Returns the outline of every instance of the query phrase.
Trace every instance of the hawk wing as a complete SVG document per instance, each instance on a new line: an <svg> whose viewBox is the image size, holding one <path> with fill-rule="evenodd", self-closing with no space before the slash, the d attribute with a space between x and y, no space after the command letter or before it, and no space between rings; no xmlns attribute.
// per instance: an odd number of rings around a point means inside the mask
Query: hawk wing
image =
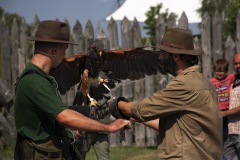
<svg viewBox="0 0 240 160"><path fill-rule="evenodd" d="M104 58L103 66L99 70L103 72L107 75L108 79L115 79L122 80L126 79L135 80L143 78L147 75L154 75L161 71L160 61L159 57L160 53L159 51L154 51L144 47L137 47L139 48L120 50L112 50L104 51L106 55L106 58ZM60 65L56 68L51 70L50 75L54 77L58 84L59 90L61 94L65 94L71 87L81 82L82 75L85 68L86 62L89 57L90 59L88 52L90 51L85 51L85 52L72 56L65 58ZM111 85L113 86L109 86L110 89L114 87L116 85Z"/></svg>
<svg viewBox="0 0 240 160"><path fill-rule="evenodd" d="M49 74L55 79L58 85L58 89L60 93L60 94L64 94L73 86L77 84L81 81L81 77L84 70L87 57L87 53L85 52L80 53L80 54L64 58L60 65L56 68L52 69L51 70Z"/></svg>
<svg viewBox="0 0 240 160"><path fill-rule="evenodd" d="M138 48L122 50L112 50L106 51L107 57L107 59L103 68L102 71L106 73L111 73L113 77L122 80L126 79L135 80L143 78L147 75L154 75L158 73L156 72L161 72L160 59L159 60L160 51L154 51L144 47L138 47Z"/></svg>
<svg viewBox="0 0 240 160"><path fill-rule="evenodd" d="M147 75L154 75L161 71L160 62L159 55L160 57L160 52L158 51L149 50L148 48L140 47L139 48L120 50L114 50L104 51L104 54L106 54L106 58L103 67L99 70L102 70L98 76L104 79L108 79L108 83L102 84L104 83L99 83L98 79L93 78L89 79L89 92L91 96L101 104L105 101L111 98L111 93L107 88L111 89L116 87L116 83L118 83L122 80L126 79L135 80L143 78ZM81 105L83 104L88 105L90 100L82 93L80 88L77 92L73 105ZM84 87L81 84L80 87Z"/></svg>

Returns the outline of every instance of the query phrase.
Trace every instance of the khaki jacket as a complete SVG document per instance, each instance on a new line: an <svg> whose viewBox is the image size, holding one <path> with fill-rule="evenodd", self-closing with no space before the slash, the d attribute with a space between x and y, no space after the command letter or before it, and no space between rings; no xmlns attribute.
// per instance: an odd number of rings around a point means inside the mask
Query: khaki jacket
<svg viewBox="0 0 240 160"><path fill-rule="evenodd" d="M158 147L159 151L158 155L159 159L184 160L220 160L222 156L222 119L218 105L217 96L215 89L210 81L200 73L200 66L194 66L188 68L178 75L161 91L156 93L152 97L147 97L140 101L135 101L131 107L132 113L134 118L145 121L152 120L160 117L159 128L160 144Z"/></svg>

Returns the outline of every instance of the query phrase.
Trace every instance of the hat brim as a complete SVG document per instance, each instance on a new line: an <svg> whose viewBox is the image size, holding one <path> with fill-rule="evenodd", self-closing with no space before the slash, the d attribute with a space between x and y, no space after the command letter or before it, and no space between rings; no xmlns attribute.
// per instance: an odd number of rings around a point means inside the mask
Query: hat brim
<svg viewBox="0 0 240 160"><path fill-rule="evenodd" d="M195 49L193 50L188 50L176 48L171 47L163 45L158 45L160 46L155 46L152 48L157 48L161 50L175 54L182 54L195 55L197 56L202 54L202 50Z"/></svg>
<svg viewBox="0 0 240 160"><path fill-rule="evenodd" d="M69 41L56 40L48 39L33 37L28 37L27 39L31 41L35 41L48 42L62 43L76 45L78 45Z"/></svg>

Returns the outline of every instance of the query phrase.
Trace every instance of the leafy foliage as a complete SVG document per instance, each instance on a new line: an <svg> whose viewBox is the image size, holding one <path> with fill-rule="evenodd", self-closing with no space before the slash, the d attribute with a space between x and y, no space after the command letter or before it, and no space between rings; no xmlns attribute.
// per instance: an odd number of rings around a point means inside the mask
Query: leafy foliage
<svg viewBox="0 0 240 160"><path fill-rule="evenodd" d="M11 13L5 12L3 8L0 7L0 17L1 19L4 15L6 23L9 29L11 29L11 28L13 24L14 18L16 21L19 28L22 21L25 18L15 13ZM30 35L31 33L31 25L27 24L27 35ZM27 53L31 53L32 47L30 43L29 51L31 51ZM29 57L30 59L30 54Z"/></svg>
<svg viewBox="0 0 240 160"><path fill-rule="evenodd" d="M225 11L225 15L223 23L223 39L225 40L228 36L229 34L234 40L236 36L236 19L238 12L240 8L240 1L238 0L230 0L227 6L226 7Z"/></svg>
<svg viewBox="0 0 240 160"><path fill-rule="evenodd" d="M232 38L235 38L236 34L236 19L238 11L240 8L240 1L238 0L202 0L201 7L196 11L201 15L199 16L203 16L206 13L208 13L210 17L213 17L214 14L217 10L220 14L221 13L223 22L222 33L223 37L223 41L224 43L226 39L229 34Z"/></svg>
<svg viewBox="0 0 240 160"><path fill-rule="evenodd" d="M146 34L149 35L150 41L152 45L155 45L156 44L155 39L155 32L157 31L155 31L157 20L157 16L158 18L159 14L162 14L164 19L167 20L168 14L168 9L165 9L167 10L163 13L160 13L160 11L162 8L162 3L158 4L156 5L158 6L151 6L149 12L148 10L145 14L147 18L144 22L146 25L142 28L146 30L147 30Z"/></svg>
<svg viewBox="0 0 240 160"><path fill-rule="evenodd" d="M13 23L13 21L15 18L18 25L19 27L22 20L24 18L15 13L14 14L10 13L4 11L4 9L0 7L0 17L2 18L4 15L6 23L7 24L9 28L11 28Z"/></svg>
<svg viewBox="0 0 240 160"><path fill-rule="evenodd" d="M205 12L206 13L207 12L212 18L213 16L216 10L217 11L220 13L222 13L225 9L226 5L228 4L230 0L202 0L201 5L201 7L196 11L199 13L202 18Z"/></svg>

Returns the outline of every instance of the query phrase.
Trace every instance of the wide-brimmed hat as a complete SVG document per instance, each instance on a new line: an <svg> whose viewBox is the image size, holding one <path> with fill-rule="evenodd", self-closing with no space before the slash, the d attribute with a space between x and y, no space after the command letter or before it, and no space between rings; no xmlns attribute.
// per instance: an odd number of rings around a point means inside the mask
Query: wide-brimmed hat
<svg viewBox="0 0 240 160"><path fill-rule="evenodd" d="M173 29L168 29L165 33L160 45L156 46L155 47L155 48L159 48L161 50L172 53L177 54L182 54L197 55L201 55L202 53L202 51L200 50L194 49L193 41L193 37L190 31L188 31L183 29L175 28L171 28Z"/></svg>
<svg viewBox="0 0 240 160"><path fill-rule="evenodd" d="M70 42L70 32L69 28L67 24L59 21L51 20L44 20L46 21L41 21L38 26L37 30L34 37L29 37L28 40L35 41L50 42L65 43L69 44L73 44L76 45L74 43Z"/></svg>

